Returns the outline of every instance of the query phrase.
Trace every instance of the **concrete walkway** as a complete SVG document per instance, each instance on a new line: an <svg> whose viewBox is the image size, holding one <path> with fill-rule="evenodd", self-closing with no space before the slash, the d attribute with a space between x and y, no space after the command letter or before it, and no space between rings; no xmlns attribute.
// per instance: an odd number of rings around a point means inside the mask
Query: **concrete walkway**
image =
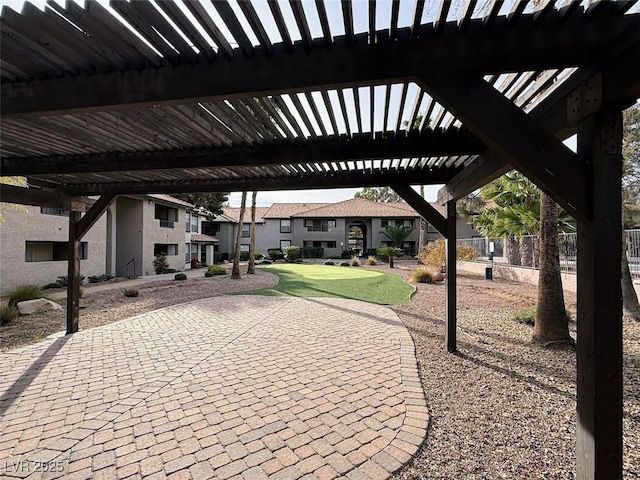
<svg viewBox="0 0 640 480"><path fill-rule="evenodd" d="M410 459L425 438L428 416L418 375L412 339L395 314L388 308L349 300L246 296L229 296L202 300L167 308L101 327L0 354L0 476L28 478L111 479L117 478L272 479L319 478L384 479Z"/></svg>

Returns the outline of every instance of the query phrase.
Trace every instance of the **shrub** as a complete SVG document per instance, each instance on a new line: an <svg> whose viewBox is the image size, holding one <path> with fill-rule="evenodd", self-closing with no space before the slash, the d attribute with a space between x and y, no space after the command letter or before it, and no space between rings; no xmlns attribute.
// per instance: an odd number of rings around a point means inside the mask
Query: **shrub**
<svg viewBox="0 0 640 480"><path fill-rule="evenodd" d="M284 259L284 255L281 249L269 249L267 250L269 257L273 260Z"/></svg>
<svg viewBox="0 0 640 480"><path fill-rule="evenodd" d="M526 309L517 311L514 316L514 320L520 323L525 324L531 326L535 326L536 310L536 306Z"/></svg>
<svg viewBox="0 0 640 480"><path fill-rule="evenodd" d="M346 249L348 250L343 250L341 254L341 258L346 259L350 258L356 254L356 252L352 249Z"/></svg>
<svg viewBox="0 0 640 480"><path fill-rule="evenodd" d="M187 275L183 273L178 273L174 276L174 280L180 281L185 280L187 279Z"/></svg>
<svg viewBox="0 0 640 480"><path fill-rule="evenodd" d="M287 261L293 263L300 259L301 255L301 251L300 247L296 246L289 246L284 249Z"/></svg>
<svg viewBox="0 0 640 480"><path fill-rule="evenodd" d="M172 273L176 273L179 271L177 270L172 268L168 268L170 269L167 269L165 273L171 274Z"/></svg>
<svg viewBox="0 0 640 480"><path fill-rule="evenodd" d="M44 290L57 288L61 288L62 287L59 283L55 282L44 285L42 288Z"/></svg>
<svg viewBox="0 0 640 480"><path fill-rule="evenodd" d="M56 282L61 288L69 286L68 285L68 277L67 275L57 276L57 280ZM85 278L84 276L80 276L80 284L83 284Z"/></svg>
<svg viewBox="0 0 640 480"><path fill-rule="evenodd" d="M228 261L229 259L229 254L226 252L214 252L214 263L221 263L226 260Z"/></svg>
<svg viewBox="0 0 640 480"><path fill-rule="evenodd" d="M46 296L42 290L38 285L34 284L21 284L10 291L7 302L9 307L15 308L19 302L41 298L46 298Z"/></svg>
<svg viewBox="0 0 640 480"><path fill-rule="evenodd" d="M223 267L219 265L210 265L208 269L208 273L210 273L213 275L225 275L228 271Z"/></svg>
<svg viewBox="0 0 640 480"><path fill-rule="evenodd" d="M332 261L326 261L325 260L324 265L328 265L333 266L336 264Z"/></svg>
<svg viewBox="0 0 640 480"><path fill-rule="evenodd" d="M107 281L113 278L112 276L105 274L101 274L103 275L95 276L89 276L88 279L88 283L97 283L105 281Z"/></svg>
<svg viewBox="0 0 640 480"><path fill-rule="evenodd" d="M264 254L261 252L255 252L254 255L254 259L257 260L262 260L264 258Z"/></svg>
<svg viewBox="0 0 640 480"><path fill-rule="evenodd" d="M208 264L205 262L203 262L199 264L199 268L208 268Z"/></svg>
<svg viewBox="0 0 640 480"><path fill-rule="evenodd" d="M426 283L430 284L434 283L435 277L435 273L427 268L422 267L414 270L411 274L409 278L410 282L415 283Z"/></svg>
<svg viewBox="0 0 640 480"><path fill-rule="evenodd" d="M350 265L353 266L360 266L360 264L359 260L357 256L353 256L350 261Z"/></svg>
<svg viewBox="0 0 640 480"><path fill-rule="evenodd" d="M161 274L168 273L169 265L166 256L167 255L159 254L154 257L153 266L156 274Z"/></svg>
<svg viewBox="0 0 640 480"><path fill-rule="evenodd" d="M272 262L268 260L265 259L263 260L258 264L264 265L268 265L272 264Z"/></svg>
<svg viewBox="0 0 640 480"><path fill-rule="evenodd" d="M10 323L14 319L15 319L18 314L16 308L3 303L4 304L0 304L0 325L6 325Z"/></svg>
<svg viewBox="0 0 640 480"><path fill-rule="evenodd" d="M247 251L241 251L240 254L240 261L248 261L250 256L249 252Z"/></svg>
<svg viewBox="0 0 640 480"><path fill-rule="evenodd" d="M139 292L138 289L134 288L124 288L123 291L125 297L137 297L139 296Z"/></svg>
<svg viewBox="0 0 640 480"><path fill-rule="evenodd" d="M367 258L366 263L368 265L377 265L377 262L378 264L376 257L373 255L371 255Z"/></svg>
<svg viewBox="0 0 640 480"><path fill-rule="evenodd" d="M205 277L212 277L214 275L213 272L207 270L204 274Z"/></svg>
<svg viewBox="0 0 640 480"><path fill-rule="evenodd" d="M419 261L423 264L433 266L439 269L444 269L446 261L445 257L446 253L446 243L442 238L425 246L418 256ZM457 261L468 261L477 259L480 256L476 249L468 245L457 245L456 250Z"/></svg>
<svg viewBox="0 0 640 480"><path fill-rule="evenodd" d="M394 263L393 261L396 256L400 255L401 251L399 248L391 246L385 246L378 249L378 255L388 260L389 265L390 269L394 267Z"/></svg>
<svg viewBox="0 0 640 480"><path fill-rule="evenodd" d="M341 261L340 266L346 267L348 267L351 265L347 262L342 262Z"/></svg>

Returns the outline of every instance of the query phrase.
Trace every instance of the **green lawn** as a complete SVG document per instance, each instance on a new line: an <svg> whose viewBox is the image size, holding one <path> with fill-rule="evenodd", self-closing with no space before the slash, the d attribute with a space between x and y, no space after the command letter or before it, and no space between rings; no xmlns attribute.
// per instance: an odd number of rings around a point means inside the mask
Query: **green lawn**
<svg viewBox="0 0 640 480"><path fill-rule="evenodd" d="M396 304L407 303L413 287L403 282L399 276L394 274L388 274L360 267L349 267L318 265L292 264L285 264L279 265L274 264L260 268L278 275L280 279L279 283L275 287L249 292L243 294L280 296L315 297L334 297L352 299L381 304Z"/></svg>

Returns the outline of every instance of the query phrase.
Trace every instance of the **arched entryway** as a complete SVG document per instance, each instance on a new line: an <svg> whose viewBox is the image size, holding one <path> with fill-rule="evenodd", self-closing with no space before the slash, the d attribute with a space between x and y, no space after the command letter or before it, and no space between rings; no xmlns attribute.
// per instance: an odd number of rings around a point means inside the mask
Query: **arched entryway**
<svg viewBox="0 0 640 480"><path fill-rule="evenodd" d="M348 230L348 248L356 253L356 255L360 256L364 255L366 251L367 239L367 228L364 222L360 221L350 223Z"/></svg>

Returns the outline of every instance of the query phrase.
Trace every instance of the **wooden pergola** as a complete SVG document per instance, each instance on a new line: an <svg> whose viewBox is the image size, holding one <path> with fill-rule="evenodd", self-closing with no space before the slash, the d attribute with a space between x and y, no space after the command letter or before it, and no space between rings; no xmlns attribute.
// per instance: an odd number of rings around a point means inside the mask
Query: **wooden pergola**
<svg viewBox="0 0 640 480"><path fill-rule="evenodd" d="M622 306L620 280L621 240L621 112L640 96L640 15L635 1L547 1L535 8L529 1L413 1L411 21L401 23L401 1L393 0L384 16L375 2L310 2L269 0L266 7L243 1L185 2L112 1L110 7L88 0L83 8L70 1L63 7L51 0L43 11L26 2L20 14L5 6L1 16L1 163L3 176L26 176L30 189L1 185L2 201L71 209L67 333L78 331L80 240L119 194L390 186L448 239L446 343L449 351L456 351L455 201L513 168L520 170L578 220L577 465L579 479L620 478L622 474ZM448 212L444 218L409 187L416 184L445 184L438 197ZM574 155L561 141L577 132L578 153Z"/></svg>

